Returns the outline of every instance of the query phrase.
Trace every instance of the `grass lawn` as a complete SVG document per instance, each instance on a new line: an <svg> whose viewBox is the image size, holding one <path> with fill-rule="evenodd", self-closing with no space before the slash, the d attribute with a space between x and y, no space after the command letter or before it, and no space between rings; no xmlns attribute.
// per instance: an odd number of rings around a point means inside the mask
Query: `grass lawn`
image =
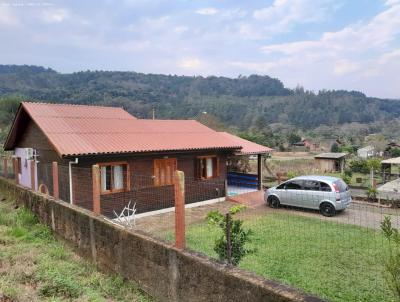
<svg viewBox="0 0 400 302"><path fill-rule="evenodd" d="M46 227L38 223L35 217L27 210L23 208L15 209L13 203L9 201L0 201L0 301L152 301L152 299L140 290L136 285L117 276L113 276L101 273L96 268L79 257L68 247L59 241L55 240L50 230Z"/></svg>
<svg viewBox="0 0 400 302"><path fill-rule="evenodd" d="M254 231L253 241L249 246L256 249L255 253L244 258L240 265L244 269L255 272L259 275L288 284L332 301L394 301L392 294L386 287L383 276L382 254L387 253L387 244L380 232L360 227L323 221L315 218L300 217L294 215L276 212L278 213L261 216L246 220L244 225ZM190 226L187 231L187 243L190 248L204 253L215 258L218 257L213 250L214 240L221 235L219 229L203 224Z"/></svg>

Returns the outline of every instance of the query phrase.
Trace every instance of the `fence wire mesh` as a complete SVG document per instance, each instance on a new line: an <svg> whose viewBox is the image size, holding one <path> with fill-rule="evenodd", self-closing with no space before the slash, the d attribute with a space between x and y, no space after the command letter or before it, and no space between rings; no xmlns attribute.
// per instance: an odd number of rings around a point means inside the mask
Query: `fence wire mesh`
<svg viewBox="0 0 400 302"><path fill-rule="evenodd" d="M227 183L224 176L208 179L200 179L185 175L185 201L186 247L216 259L223 260L217 245L226 240L226 232L220 226L210 223L210 213L226 214L234 207L243 206L240 212L232 216L232 220L241 219L244 232L251 230L250 239L244 246L248 252L237 265L261 276L293 286L331 301L396 301L385 277L385 262L389 255L390 245L381 231L381 224L385 217L390 217L393 226L400 229L400 203L397 195L379 199L369 199L358 191L337 189L344 192L335 193L335 186L314 185L302 183L295 187L284 187L272 194L274 189L264 192L254 188ZM122 223L117 218L129 206L130 227L148 233L154 237L173 242L175 237L174 183L168 175L156 180L154 176L129 173L126 168L100 167L100 204L101 214L117 223ZM71 187L73 204L93 211L93 190L92 167L71 166L72 188L70 184L70 170L68 165L58 165L60 199L69 202ZM53 179L51 163L39 163L38 168L38 184L44 184L53 193ZM277 198L276 202L265 197L266 193ZM325 202L334 206L326 209L320 205ZM275 181L265 185L269 187L278 185ZM348 203L347 195L352 195L352 202ZM11 167L7 176L13 179Z"/></svg>

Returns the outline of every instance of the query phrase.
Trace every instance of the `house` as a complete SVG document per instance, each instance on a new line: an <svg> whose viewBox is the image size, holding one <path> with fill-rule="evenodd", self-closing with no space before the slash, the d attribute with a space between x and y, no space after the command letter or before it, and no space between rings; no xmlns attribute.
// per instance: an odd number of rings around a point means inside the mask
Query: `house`
<svg viewBox="0 0 400 302"><path fill-rule="evenodd" d="M345 164L347 153L324 153L317 155L314 157L316 162L316 164L319 170L325 172L339 172L343 173L345 168Z"/></svg>
<svg viewBox="0 0 400 302"><path fill-rule="evenodd" d="M375 156L377 153L374 146L366 146L357 150L357 156L364 159Z"/></svg>
<svg viewBox="0 0 400 302"><path fill-rule="evenodd" d="M303 139L299 142L297 142L293 144L293 146L298 147L302 147L306 150L312 151L316 151L320 150L320 148L319 144L314 142L309 139Z"/></svg>
<svg viewBox="0 0 400 302"><path fill-rule="evenodd" d="M225 196L226 190L227 167L226 162L228 157L240 153L243 148L243 140L233 136L229 137L213 130L193 120L145 120L137 119L121 108L60 104L51 104L24 102L19 107L4 145L5 150L14 151L18 166L18 182L22 185L53 194L52 175L52 166L55 161L58 167L59 193L60 199L92 210L92 165L99 165L101 193L100 200L102 213L109 216L121 210L130 200L136 203L138 213L173 206L173 187L172 178L176 169L182 170L185 174L185 182L186 204ZM246 152L261 154L269 153L272 149L246 141L248 144Z"/></svg>

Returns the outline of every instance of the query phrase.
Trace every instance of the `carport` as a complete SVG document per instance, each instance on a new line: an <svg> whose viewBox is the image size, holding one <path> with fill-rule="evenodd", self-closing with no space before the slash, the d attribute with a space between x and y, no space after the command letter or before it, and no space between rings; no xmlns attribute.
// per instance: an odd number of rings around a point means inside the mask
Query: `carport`
<svg viewBox="0 0 400 302"><path fill-rule="evenodd" d="M229 163L227 169L228 173L227 177L228 189L228 195L236 195L258 191L262 190L262 164L265 158L270 155L273 151L273 149L238 137L226 132L219 132L227 138L231 140L235 144L241 145L242 149L234 154L233 158L230 159L230 163L235 160L240 160L240 158L245 157L255 156L257 159L257 174L245 173L238 171L234 171Z"/></svg>
<svg viewBox="0 0 400 302"><path fill-rule="evenodd" d="M400 176L399 174L392 174L392 166L396 165L399 166L400 166L400 157L395 157L397 158L391 158L384 160L381 162L382 178L384 183L391 181L391 177L393 176L397 176L398 179Z"/></svg>

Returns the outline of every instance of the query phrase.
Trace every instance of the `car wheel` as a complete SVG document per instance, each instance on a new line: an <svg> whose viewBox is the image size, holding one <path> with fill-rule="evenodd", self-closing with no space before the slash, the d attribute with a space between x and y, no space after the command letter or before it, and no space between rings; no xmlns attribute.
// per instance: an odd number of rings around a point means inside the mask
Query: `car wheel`
<svg viewBox="0 0 400 302"><path fill-rule="evenodd" d="M272 208L279 208L280 204L280 203L279 199L275 196L270 196L268 199L268 205Z"/></svg>
<svg viewBox="0 0 400 302"><path fill-rule="evenodd" d="M320 212L323 216L330 217L334 216L336 214L336 210L335 208L332 204L328 203L322 203L320 207Z"/></svg>

